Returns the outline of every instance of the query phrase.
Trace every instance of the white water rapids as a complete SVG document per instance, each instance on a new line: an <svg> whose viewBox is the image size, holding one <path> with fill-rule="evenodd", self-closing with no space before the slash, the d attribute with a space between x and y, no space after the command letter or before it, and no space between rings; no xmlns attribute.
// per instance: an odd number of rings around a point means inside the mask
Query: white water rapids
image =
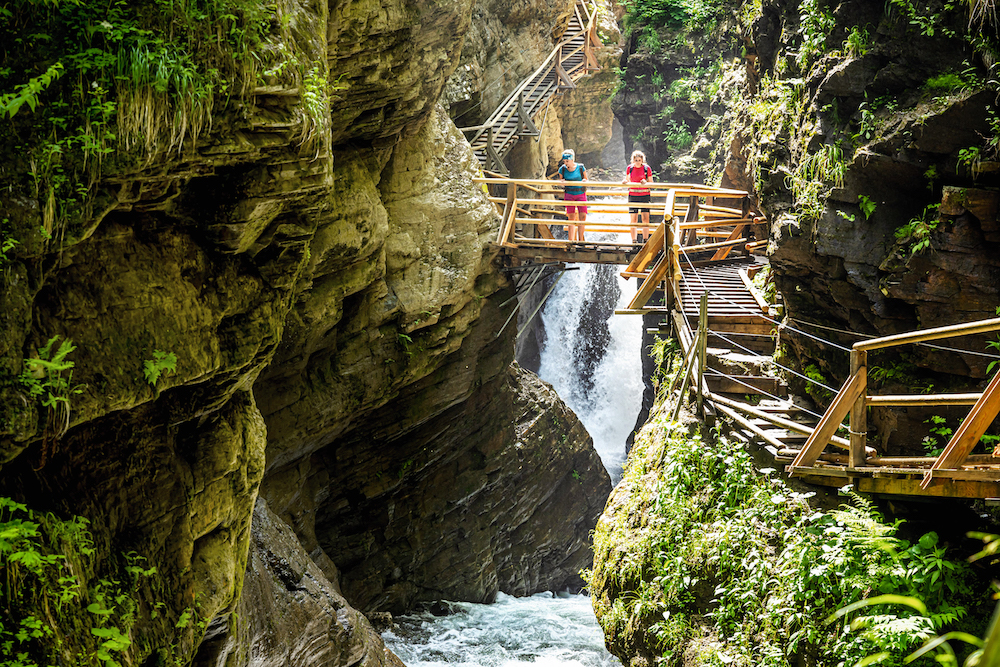
<svg viewBox="0 0 1000 667"><path fill-rule="evenodd" d="M641 358L643 317L635 315L613 315L614 308L625 308L636 293L636 284L619 276L623 267L611 265L579 264L577 270L567 271L541 311L546 336L538 376L553 385L559 395L578 416L594 440L594 445L615 484L621 477L625 454L625 443L633 429L642 404L643 384ZM624 242L628 235L591 234L591 238L606 238Z"/></svg>
<svg viewBox="0 0 1000 667"><path fill-rule="evenodd" d="M467 667L620 667L620 662L608 653L604 646L603 634L594 617L589 597L581 595L543 593L523 598L514 598L501 593L494 604L452 603L457 613L439 617L427 612L395 618L396 627L382 635L387 645L409 667L428 667L442 665Z"/></svg>
<svg viewBox="0 0 1000 667"><path fill-rule="evenodd" d="M641 361L642 317L613 315L613 309L627 306L637 287L619 276L622 267L586 264L565 273L540 314L546 333L538 376L552 384L562 399L574 410L592 437L596 449L615 484L621 478L626 443L641 409L643 386ZM448 603L455 612L441 617L425 612L394 618L395 626L382 635L387 645L410 667L449 665L464 667L620 667L620 662L605 649L603 634L595 618L589 596L543 593L519 599L500 593L495 604ZM623 242L628 235L602 235ZM598 234L590 233L589 240L597 240Z"/></svg>

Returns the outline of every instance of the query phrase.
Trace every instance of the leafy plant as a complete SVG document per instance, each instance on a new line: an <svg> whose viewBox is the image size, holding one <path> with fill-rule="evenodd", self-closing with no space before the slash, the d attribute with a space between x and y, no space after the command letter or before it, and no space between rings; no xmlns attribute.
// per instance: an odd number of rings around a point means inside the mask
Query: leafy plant
<svg viewBox="0 0 1000 667"><path fill-rule="evenodd" d="M82 393L83 387L72 383L72 370L75 363L67 358L76 348L70 339L65 339L55 347L61 336L53 336L43 348L38 348L36 357L24 359L20 382L27 390L29 395L39 401L43 407L48 408L46 432L58 439L69 429L71 410L71 395Z"/></svg>
<svg viewBox="0 0 1000 667"><path fill-rule="evenodd" d="M130 631L137 617L137 591L142 581L156 575L156 569L141 566L142 559L134 554L124 556L123 581L110 576L100 577L94 575L96 549L86 519L78 516L64 521L51 514L41 515L8 498L0 498L0 590L4 604L0 606L0 667L37 667L63 663L67 656L75 656L72 664L118 667L127 662L123 657L132 644Z"/></svg>
<svg viewBox="0 0 1000 667"><path fill-rule="evenodd" d="M929 431L930 435L924 437L922 441L925 451L928 456L938 456L943 452L944 446L949 440L953 433L953 429L946 426L946 419L939 415L932 415L924 422L930 424Z"/></svg>
<svg viewBox="0 0 1000 667"><path fill-rule="evenodd" d="M876 208L876 204L869 198L865 195L858 195L859 202L859 206L866 219L870 219Z"/></svg>
<svg viewBox="0 0 1000 667"><path fill-rule="evenodd" d="M871 38L867 27L853 26L850 31L843 45L843 50L845 54L852 58L859 58L865 55L870 48Z"/></svg>
<svg viewBox="0 0 1000 667"><path fill-rule="evenodd" d="M842 189L848 166L843 157L843 152L838 144L825 144L817 151L804 156L787 180L795 198L795 204L800 215L815 220L824 212L823 201L829 186Z"/></svg>
<svg viewBox="0 0 1000 667"><path fill-rule="evenodd" d="M693 142L693 136L689 128L682 122L675 119L670 119L667 124L667 128L663 133L663 139L666 150L673 152L685 150L691 146Z"/></svg>
<svg viewBox="0 0 1000 667"><path fill-rule="evenodd" d="M909 255L914 255L930 247L931 235L941 224L941 219L934 214L939 204L933 204L926 207L921 215L912 219L894 232L897 244L909 249Z"/></svg>
<svg viewBox="0 0 1000 667"><path fill-rule="evenodd" d="M162 375L176 371L177 357L173 352L166 353L160 350L153 350L153 359L143 361L143 371L145 378L149 384L155 386Z"/></svg>

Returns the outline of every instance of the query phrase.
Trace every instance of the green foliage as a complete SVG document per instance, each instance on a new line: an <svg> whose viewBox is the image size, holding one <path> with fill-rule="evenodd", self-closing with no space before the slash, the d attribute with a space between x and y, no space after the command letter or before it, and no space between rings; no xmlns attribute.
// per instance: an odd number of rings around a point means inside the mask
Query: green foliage
<svg viewBox="0 0 1000 667"><path fill-rule="evenodd" d="M21 384L27 389L29 396L39 401L42 406L48 409L48 418L47 431L56 438L61 437L69 427L71 410L71 395L82 393L83 387L72 383L72 370L75 363L67 358L76 348L69 339L65 339L55 348L60 336L54 336L41 348L37 348L37 357L28 358L23 360L24 369L19 379Z"/></svg>
<svg viewBox="0 0 1000 667"><path fill-rule="evenodd" d="M627 11L625 22L627 28L637 24L655 27L663 27L673 30L699 31L708 29L718 17L723 7L722 0L627 0L623 3Z"/></svg>
<svg viewBox="0 0 1000 667"><path fill-rule="evenodd" d="M24 104L28 104L29 110L34 111L39 103L39 96L44 91L65 71L61 62L51 64L45 72L33 78L26 83L16 86L13 92L0 95L0 118L12 118Z"/></svg>
<svg viewBox="0 0 1000 667"><path fill-rule="evenodd" d="M929 435L924 437L922 442L926 455L931 456L938 456L942 453L944 446L949 440L953 433L953 429L946 425L946 419L939 415L932 415L924 422L930 425L929 430Z"/></svg>
<svg viewBox="0 0 1000 667"><path fill-rule="evenodd" d="M177 357L173 352L166 353L160 350L153 350L153 360L145 360L143 364L143 371L145 378L149 384L155 386L162 375L176 371Z"/></svg>
<svg viewBox="0 0 1000 667"><path fill-rule="evenodd" d="M859 206L866 220L869 219L876 209L876 203L865 195L858 195L859 202Z"/></svg>
<svg viewBox="0 0 1000 667"><path fill-rule="evenodd" d="M678 362L680 348L675 338L664 337L656 336L650 348L650 355L656 363L656 371L653 377L653 384L658 387L661 382L672 373L674 364Z"/></svg>
<svg viewBox="0 0 1000 667"><path fill-rule="evenodd" d="M921 215L912 219L894 232L896 243L906 250L911 257L930 247L931 235L940 226L942 221L935 213L939 205L933 204L926 207Z"/></svg>
<svg viewBox="0 0 1000 667"><path fill-rule="evenodd" d="M796 209L800 216L817 221L825 209L824 200L829 187L842 188L849 164L844 159L842 151L838 144L825 144L816 152L806 154L789 177L787 182L795 198Z"/></svg>
<svg viewBox="0 0 1000 667"><path fill-rule="evenodd" d="M955 30L948 25L950 18L955 16L967 1L963 0L946 0L942 3L916 3L911 0L890 0L885 9L889 10L895 8L908 23L910 27L923 36L932 37L936 34L953 39L956 35Z"/></svg>
<svg viewBox="0 0 1000 667"><path fill-rule="evenodd" d="M865 55L869 50L871 43L871 38L867 27L853 26L850 31L843 45L843 51L848 57L855 58L859 58Z"/></svg>
<svg viewBox="0 0 1000 667"><path fill-rule="evenodd" d="M180 150L187 140L193 140L207 126L215 99L233 90L244 90L258 83L256 74L262 56L258 48L270 28L269 17L274 8L251 0L212 0L178 3L155 0L96 2L92 0L8 3L0 14L0 42L7 46L0 74L0 116L11 121L0 129L0 142L7 147L13 167L26 178L13 181L28 191L23 194L42 200L45 233L61 239L55 224L85 213L103 160L130 160L115 148L139 149L149 157L156 151Z"/></svg>
<svg viewBox="0 0 1000 667"><path fill-rule="evenodd" d="M751 454L718 434L710 444L674 424L662 424L663 431L654 438L636 440L623 481L632 494L613 521L602 522L594 535L595 567L588 575L600 623L609 637L628 637L649 627L648 648L661 658L657 664L681 665L685 638L706 631L693 625L688 615L697 608L710 625L708 631L719 643L717 649L731 667L781 667L808 662L808 656L823 656L822 664L852 664L875 651L912 651L921 641L914 629L927 635L967 616L967 606L973 598L969 567L963 562L950 560L935 533L927 533L914 545L897 536L899 523L886 523L870 502L850 492L851 503L831 512L813 511L806 502L811 495L792 491L768 469L756 471ZM831 631L825 620L841 606L880 594L918 597L926 601L927 619L906 610L866 621L865 632Z"/></svg>
<svg viewBox="0 0 1000 667"><path fill-rule="evenodd" d="M826 51L826 39L836 26L836 21L830 8L825 6L825 0L803 0L799 4L800 29L803 36L803 42L799 49L797 60L801 66L808 66L814 57Z"/></svg>
<svg viewBox="0 0 1000 667"><path fill-rule="evenodd" d="M983 149L979 145L966 148L960 149L958 155L958 166L966 168L974 180L979 175L982 159Z"/></svg>
<svg viewBox="0 0 1000 667"><path fill-rule="evenodd" d="M96 553L87 520L80 516L65 521L50 514L41 515L8 498L0 498L0 590L4 604L0 606L0 667L38 667L64 663L65 656L75 656L73 665L101 665L105 667L120 667L128 662L126 655L132 644L130 631L137 617L136 592L142 581L155 575L156 569L142 566L142 558L133 553L123 556L125 580L95 576L93 561Z"/></svg>
<svg viewBox="0 0 1000 667"><path fill-rule="evenodd" d="M671 119L666 123L666 128L663 133L664 148L670 152L677 152L685 150L691 146L694 138L690 129L681 121L675 119Z"/></svg>
<svg viewBox="0 0 1000 667"><path fill-rule="evenodd" d="M0 222L0 267L2 267L10 262L11 258L7 255L12 252L20 242L12 235L10 228L10 222L8 218L3 218Z"/></svg>
<svg viewBox="0 0 1000 667"><path fill-rule="evenodd" d="M806 384L806 393L820 404L825 404L830 402L834 396L830 391L818 385L820 384L829 385L829 381L816 364L808 364L802 372L808 378L813 381Z"/></svg>

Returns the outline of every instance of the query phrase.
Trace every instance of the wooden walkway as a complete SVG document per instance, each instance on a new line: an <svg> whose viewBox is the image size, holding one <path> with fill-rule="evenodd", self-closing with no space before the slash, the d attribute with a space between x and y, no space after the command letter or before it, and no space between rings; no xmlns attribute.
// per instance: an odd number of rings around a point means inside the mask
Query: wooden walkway
<svg viewBox="0 0 1000 667"><path fill-rule="evenodd" d="M894 495L1000 499L1000 457L972 452L1000 412L1000 372L983 392L944 395L878 396L867 393L867 351L1000 330L1000 318L855 343L851 356L852 375L841 389L823 415L790 400L773 362L777 316L752 286L752 276L761 266L752 252L766 242L753 239L754 225L761 222L743 191L690 184L653 184L651 237L641 244L563 240L561 230L566 223L560 186L548 180L477 179L489 185L503 221L496 242L507 269L523 273L532 267L587 262L626 265L621 275L642 280L634 298L619 314L662 313L673 336L680 342L684 357L682 398L691 387L697 411L725 413L737 426L739 437L763 443L778 466L786 466L789 474L812 483L838 487L851 483L860 492ZM971 411L939 457L900 457L877 452L867 441L868 407L970 405ZM588 181L588 208L594 212L621 214L620 222L587 222L585 232L629 232L627 185Z"/></svg>
<svg viewBox="0 0 1000 667"><path fill-rule="evenodd" d="M502 160L519 139L540 135L534 119L545 109L555 94L575 88L577 81L587 74L600 68L593 49L602 46L596 35L595 15L590 13L591 6L582 0L578 0L562 38L541 66L521 83L482 125L463 128L476 155L485 171L506 175L508 171Z"/></svg>

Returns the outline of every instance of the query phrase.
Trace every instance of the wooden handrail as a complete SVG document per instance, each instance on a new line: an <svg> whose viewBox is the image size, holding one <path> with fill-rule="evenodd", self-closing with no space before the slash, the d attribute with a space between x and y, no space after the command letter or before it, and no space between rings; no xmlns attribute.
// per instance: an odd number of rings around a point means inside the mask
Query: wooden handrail
<svg viewBox="0 0 1000 667"><path fill-rule="evenodd" d="M815 464L826 443L826 435L831 435L846 416L850 414L850 445L848 469L866 465L867 433L867 408L871 406L947 406L972 405L971 409L942 452L925 475L920 487L926 489L942 478L954 478L953 472L961 468L989 426L1000 412L1000 371L996 374L982 393L871 396L866 394L867 378L867 351L889 347L1000 330L1000 317L981 321L946 326L872 339L854 344L851 354L851 375L823 416L819 425L788 469L791 476Z"/></svg>
<svg viewBox="0 0 1000 667"><path fill-rule="evenodd" d="M994 318L988 320L940 327L918 331L872 339L855 343L852 347L856 350L872 350L909 343L915 343L1000 330L1000 318Z"/></svg>

